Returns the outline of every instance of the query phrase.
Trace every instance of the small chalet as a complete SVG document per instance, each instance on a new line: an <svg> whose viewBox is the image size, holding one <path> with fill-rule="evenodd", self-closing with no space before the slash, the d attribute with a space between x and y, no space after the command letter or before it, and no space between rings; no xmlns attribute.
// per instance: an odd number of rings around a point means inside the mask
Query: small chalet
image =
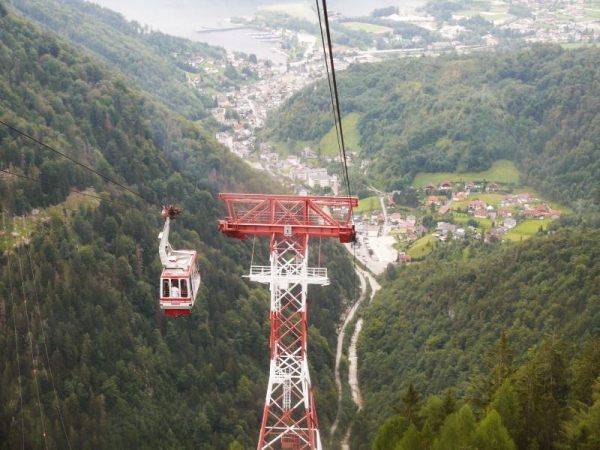
<svg viewBox="0 0 600 450"><path fill-rule="evenodd" d="M449 212L450 206L446 204L445 204L440 207L437 212L440 215L444 215Z"/></svg>
<svg viewBox="0 0 600 450"><path fill-rule="evenodd" d="M497 212L499 213L497 214L503 217L510 217L512 216L512 212L510 210L502 208L499 208Z"/></svg>
<svg viewBox="0 0 600 450"><path fill-rule="evenodd" d="M441 234L445 236L449 233L454 233L456 226L453 224L442 222L438 222L436 229L437 230L441 232Z"/></svg>
<svg viewBox="0 0 600 450"><path fill-rule="evenodd" d="M544 215L543 212L539 211L536 209L525 209L524 213L527 218L543 218Z"/></svg>
<svg viewBox="0 0 600 450"><path fill-rule="evenodd" d="M428 197L424 204L425 206L429 206L433 205L438 206L442 204L442 200L438 197L433 195Z"/></svg>
<svg viewBox="0 0 600 450"><path fill-rule="evenodd" d="M485 238L485 242L489 242L493 240L500 241L501 241L505 233L505 230L501 228L495 228L497 229L493 229L486 233Z"/></svg>
<svg viewBox="0 0 600 450"><path fill-rule="evenodd" d="M367 236L370 237L377 237L379 236L380 228L379 226L369 226L367 229Z"/></svg>
<svg viewBox="0 0 600 450"><path fill-rule="evenodd" d="M430 183L426 184L426 185L422 187L422 189L427 190L436 189L436 186L431 183Z"/></svg>
<svg viewBox="0 0 600 450"><path fill-rule="evenodd" d="M487 204L485 201L475 200L468 203L468 211L486 210Z"/></svg>
<svg viewBox="0 0 600 450"><path fill-rule="evenodd" d="M399 262L407 263L411 262L411 256L407 254L403 253L401 254L399 254L398 257Z"/></svg>
<svg viewBox="0 0 600 450"><path fill-rule="evenodd" d="M390 215L389 218L391 222L398 223L401 219L401 214L396 212Z"/></svg>
<svg viewBox="0 0 600 450"><path fill-rule="evenodd" d="M456 201L462 201L467 200L469 196L469 192L463 191L461 191L454 195L453 200Z"/></svg>
<svg viewBox="0 0 600 450"><path fill-rule="evenodd" d="M491 182L487 184L486 191L489 192L494 192L498 191L499 187L499 185L498 184L494 182Z"/></svg>
<svg viewBox="0 0 600 450"><path fill-rule="evenodd" d="M472 182L470 181L466 181L464 184L465 189L468 190L475 189L476 187L476 185Z"/></svg>
<svg viewBox="0 0 600 450"><path fill-rule="evenodd" d="M511 229L515 227L516 227L517 223L516 219L515 219L511 217L505 217L503 227L507 229Z"/></svg>
<svg viewBox="0 0 600 450"><path fill-rule="evenodd" d="M489 217L488 216L488 211L485 209L477 209L479 210L475 210L473 214L475 218L480 218L480 219Z"/></svg>
<svg viewBox="0 0 600 450"><path fill-rule="evenodd" d="M452 184L450 181L446 180L442 182L439 187L440 190L451 190L452 188Z"/></svg>
<svg viewBox="0 0 600 450"><path fill-rule="evenodd" d="M551 219L557 219L561 217L562 216L562 212L559 210L554 210L550 209L546 214L546 218L547 217Z"/></svg>

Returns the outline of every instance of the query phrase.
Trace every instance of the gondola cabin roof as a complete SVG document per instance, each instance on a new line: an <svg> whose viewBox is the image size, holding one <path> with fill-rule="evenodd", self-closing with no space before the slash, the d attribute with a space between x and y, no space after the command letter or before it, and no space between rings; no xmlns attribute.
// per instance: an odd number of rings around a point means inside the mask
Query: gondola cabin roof
<svg viewBox="0 0 600 450"><path fill-rule="evenodd" d="M164 265L161 277L189 277L196 261L197 256L197 252L192 250L175 250L168 258L168 262Z"/></svg>

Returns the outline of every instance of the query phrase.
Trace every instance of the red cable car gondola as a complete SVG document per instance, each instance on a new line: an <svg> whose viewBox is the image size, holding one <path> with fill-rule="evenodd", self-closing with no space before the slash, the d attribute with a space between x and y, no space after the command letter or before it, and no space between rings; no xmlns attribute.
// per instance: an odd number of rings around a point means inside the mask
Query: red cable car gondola
<svg viewBox="0 0 600 450"><path fill-rule="evenodd" d="M168 241L171 220L180 213L180 209L171 205L164 208L161 214L165 219L165 224L163 230L159 235L160 243L159 252L163 269L161 276L159 300L160 306L166 315L176 316L189 315L195 301L201 282L201 277L197 262L197 252L193 250L174 250Z"/></svg>

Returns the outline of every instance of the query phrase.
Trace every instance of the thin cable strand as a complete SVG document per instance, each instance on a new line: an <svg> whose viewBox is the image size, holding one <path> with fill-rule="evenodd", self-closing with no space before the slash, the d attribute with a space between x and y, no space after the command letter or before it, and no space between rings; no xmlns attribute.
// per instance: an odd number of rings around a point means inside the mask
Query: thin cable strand
<svg viewBox="0 0 600 450"><path fill-rule="evenodd" d="M0 123L4 125L11 130L31 140L41 146L67 159L77 165L99 176L108 182L112 183L150 203L161 207L163 206L143 196L137 192L110 178L89 167L73 158L55 149L30 135L16 128L1 120Z"/></svg>
<svg viewBox="0 0 600 450"><path fill-rule="evenodd" d="M25 284L20 251L20 247L17 245L17 258L21 279L21 284L27 327L27 333L29 340L30 352L32 363L33 377L35 382L39 409L42 428L44 444L45 448L48 448L44 418L39 385L33 350L33 342L27 306L27 297L25 291Z"/></svg>
<svg viewBox="0 0 600 450"><path fill-rule="evenodd" d="M137 207L130 204L125 203L114 200L107 199L97 196L91 194L87 194L74 189L69 188L68 190L73 193L84 196L120 205L146 213L150 211L140 209ZM5 169L0 169L0 171L20 178L25 179L61 189L64 187L55 184L43 181L42 180L15 173Z"/></svg>
<svg viewBox="0 0 600 450"><path fill-rule="evenodd" d="M29 248L27 248L27 254L31 270L31 277L33 284L34 295L36 302L36 307L38 315L38 320L39 320L45 354L47 360L48 368L56 402L61 424L69 449L72 449L66 428L60 405L60 400L58 396L50 361L49 356L45 333L43 327L43 321L41 313L40 303L36 285L37 283L33 266L33 260Z"/></svg>
<svg viewBox="0 0 600 450"><path fill-rule="evenodd" d="M22 392L21 385L21 380L22 378L20 366L20 361L17 329L16 322L15 309L16 307L14 299L12 277L12 272L10 256L10 252L6 251L7 256L9 276L9 288L11 300L11 306L13 321L15 340L15 345L17 358L18 374L18 390L20 399L21 413L21 423L22 445L22 449L25 450L24 425L24 413ZM3 230L6 234L5 220L4 211L2 215Z"/></svg>
<svg viewBox="0 0 600 450"><path fill-rule="evenodd" d="M345 146L343 134L343 128L341 120L341 115L339 103L339 95L338 91L333 58L332 45L326 0L322 0L323 6L323 13L328 44L331 68L332 80L336 102L336 110L339 122L339 126L341 143L341 149L343 156L343 164L347 188L348 197L351 197L350 183L347 164Z"/></svg>

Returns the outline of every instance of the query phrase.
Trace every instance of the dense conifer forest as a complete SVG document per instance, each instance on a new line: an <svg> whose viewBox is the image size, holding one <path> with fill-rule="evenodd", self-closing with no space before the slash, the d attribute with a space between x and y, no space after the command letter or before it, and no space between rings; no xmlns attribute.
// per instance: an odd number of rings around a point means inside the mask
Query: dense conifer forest
<svg viewBox="0 0 600 450"><path fill-rule="evenodd" d="M597 229L585 231L568 228L521 243L466 245L458 242L436 252L423 263L386 271L386 285L367 310L359 344L360 378L367 402L355 427L354 448L369 448L373 438L378 449L481 448L595 448L600 440L597 424L600 401L600 277L600 234ZM478 442L477 432L461 438L464 442L451 443L461 427L471 427L467 434L489 421L493 410L500 414L503 432L511 437L514 446L489 447ZM376 439L368 435L369 424L381 424L383 418L393 416L377 433ZM463 412L472 423L460 425ZM466 409L455 415L463 403ZM419 444L405 444L412 438ZM388 441L389 432L397 437Z"/></svg>
<svg viewBox="0 0 600 450"><path fill-rule="evenodd" d="M0 279L0 359L2 363L0 398L0 448L208 448L252 447L257 439L268 373L269 295L263 288L241 280L248 267L253 244L227 239L218 232L216 219L225 213L217 194L221 191L268 192L275 188L215 142L212 135L167 106L95 56L70 45L15 13L10 5L0 4L0 119L159 204L178 203L185 213L175 225L171 240L174 246L198 249L204 282L191 318L176 320L161 315L157 302L160 267L156 235L162 227L159 209L3 126L0 130L0 197L4 221L1 238ZM321 253L335 282L327 289L311 291L309 344L316 399L324 429L336 414L335 389L332 370L335 326L345 300L353 296L350 259L331 241L312 253ZM265 243L257 243L256 257L267 257Z"/></svg>

